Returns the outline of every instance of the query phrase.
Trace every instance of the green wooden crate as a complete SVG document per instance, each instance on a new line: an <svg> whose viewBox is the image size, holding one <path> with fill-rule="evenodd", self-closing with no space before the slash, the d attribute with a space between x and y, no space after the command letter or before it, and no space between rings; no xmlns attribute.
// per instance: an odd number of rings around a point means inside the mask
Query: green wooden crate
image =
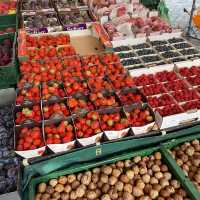
<svg viewBox="0 0 200 200"><path fill-rule="evenodd" d="M148 156L152 154L157 151L160 151L160 147L155 147L151 148L138 151L130 152L115 156L111 156L110 158L101 160L100 161L96 160L92 162L85 163L81 165L76 165L60 171L54 172L50 174L32 179L29 186L29 192L28 199L30 200L34 200L36 187L39 183L43 182L47 182L49 180L54 178L58 178L60 176L76 173L78 173L90 169L104 165L109 164L122 160L130 159L136 156ZM170 155L165 154L161 150L161 152L163 156L163 162L167 164L171 172L176 179L179 180L182 186L185 190L191 199L192 200L197 200L193 194L193 187L189 187L185 184L185 180L179 175L179 171L177 169L177 165L167 161L170 159Z"/></svg>

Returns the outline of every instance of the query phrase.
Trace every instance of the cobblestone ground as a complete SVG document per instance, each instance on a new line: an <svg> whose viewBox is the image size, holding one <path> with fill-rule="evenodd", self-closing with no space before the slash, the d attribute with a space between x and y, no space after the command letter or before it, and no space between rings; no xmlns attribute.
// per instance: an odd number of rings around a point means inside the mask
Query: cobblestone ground
<svg viewBox="0 0 200 200"><path fill-rule="evenodd" d="M193 0L165 0L166 3L169 9L169 13L171 21L171 22L173 25L174 26L182 28L186 28L188 24L189 17L188 14L184 13L183 10L185 8L190 11L192 7L192 4ZM196 7L200 7L200 0L196 0Z"/></svg>

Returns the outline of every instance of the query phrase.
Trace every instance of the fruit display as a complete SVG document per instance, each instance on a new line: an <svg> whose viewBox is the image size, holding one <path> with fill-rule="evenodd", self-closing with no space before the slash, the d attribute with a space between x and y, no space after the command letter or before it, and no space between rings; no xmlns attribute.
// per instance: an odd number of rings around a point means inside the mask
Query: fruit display
<svg viewBox="0 0 200 200"><path fill-rule="evenodd" d="M91 56L86 56L82 57L83 66L84 65L88 65L89 66L96 65L100 64L100 59L98 55L89 55Z"/></svg>
<svg viewBox="0 0 200 200"><path fill-rule="evenodd" d="M137 56L134 52L130 52L126 53L125 52L121 52L117 55L119 55L120 59L133 58Z"/></svg>
<svg viewBox="0 0 200 200"><path fill-rule="evenodd" d="M42 86L42 98L43 100L47 100L52 97L62 98L66 96L65 93L64 88L60 85L58 85L60 84L55 82L51 82L49 83L43 83Z"/></svg>
<svg viewBox="0 0 200 200"><path fill-rule="evenodd" d="M194 184L197 190L200 191L199 176L199 144L199 140L193 140L193 141L182 144L176 147L171 150L171 154L176 161L179 166L181 167L185 174L185 175L189 177Z"/></svg>
<svg viewBox="0 0 200 200"><path fill-rule="evenodd" d="M50 0L42 0L44 1L36 0L37 1L33 0L29 0L31 1L25 0L23 0L21 3L22 11L31 11L42 10L40 11L45 10L49 10L53 9L53 7Z"/></svg>
<svg viewBox="0 0 200 200"><path fill-rule="evenodd" d="M180 51L181 54L185 56L199 54L200 53L197 49L191 48L189 49L184 49Z"/></svg>
<svg viewBox="0 0 200 200"><path fill-rule="evenodd" d="M188 87L185 82L186 81L180 80L179 79L177 80L168 82L164 84L164 87L169 91L173 91L184 90L188 88Z"/></svg>
<svg viewBox="0 0 200 200"><path fill-rule="evenodd" d="M125 66L131 66L138 65L142 63L140 59L138 58L131 58L123 60L122 61L123 66L127 67Z"/></svg>
<svg viewBox="0 0 200 200"><path fill-rule="evenodd" d="M20 163L17 157L11 157L9 158L1 159L0 164L1 173L0 190L0 195L3 194L16 191L17 187L18 179L18 173L20 169Z"/></svg>
<svg viewBox="0 0 200 200"><path fill-rule="evenodd" d="M7 157L5 156L10 153L8 152L11 150L13 150L14 141L13 140L14 135L13 132L13 120L12 109L11 105L9 106L4 106L0 108L0 160L3 157Z"/></svg>
<svg viewBox="0 0 200 200"><path fill-rule="evenodd" d="M164 117L167 116L178 114L183 112L183 110L179 105L175 104L170 104L172 105L167 105L163 107L159 108L156 108L156 111L160 113L160 115Z"/></svg>
<svg viewBox="0 0 200 200"><path fill-rule="evenodd" d="M140 58L142 59L144 63L151 63L161 61L162 59L157 55L154 56L155 55L150 56L144 56Z"/></svg>
<svg viewBox="0 0 200 200"><path fill-rule="evenodd" d="M163 93L167 92L166 91L163 84L161 83L157 84L153 84L145 86L142 87L141 92L146 96L150 96L159 94ZM166 85L168 86L167 83Z"/></svg>
<svg viewBox="0 0 200 200"><path fill-rule="evenodd" d="M64 102L57 102L59 103L46 104L45 103L42 107L44 119L47 120L51 118L58 117L66 117L70 116L70 114L69 110L67 106Z"/></svg>
<svg viewBox="0 0 200 200"><path fill-rule="evenodd" d="M107 71L106 69L108 77L112 80L112 78L117 76L119 75L123 75L127 74L127 73L124 67L123 68L123 63L116 63L112 64L108 64L106 65Z"/></svg>
<svg viewBox="0 0 200 200"><path fill-rule="evenodd" d="M103 109L107 107L116 107L120 106L120 104L115 95L115 93L110 93L106 91L105 92L91 93L90 96L90 100L95 104L96 108L101 109Z"/></svg>
<svg viewBox="0 0 200 200"><path fill-rule="evenodd" d="M114 50L116 52L124 52L129 51L132 49L128 46L122 46L118 47L115 47Z"/></svg>
<svg viewBox="0 0 200 200"><path fill-rule="evenodd" d="M122 16L119 16L124 20L116 20L112 19L111 21L104 23L104 28L107 32L111 39L111 40L115 40L116 37L126 38L128 36L130 37L134 35L141 34L145 34L143 35L150 34L155 32L166 33L170 33L172 30L169 24L158 16L147 17L141 18L143 17L135 17L131 18L123 13L122 12Z"/></svg>
<svg viewBox="0 0 200 200"><path fill-rule="evenodd" d="M87 65L83 66L83 69L84 75L86 79L98 77L104 77L106 74L106 66L102 64L98 64L98 65L89 66Z"/></svg>
<svg viewBox="0 0 200 200"><path fill-rule="evenodd" d="M80 69L81 65L81 61L79 57L76 56L72 57L67 57L63 58L62 62L64 70L65 69L69 67L77 67L78 68L79 67Z"/></svg>
<svg viewBox="0 0 200 200"><path fill-rule="evenodd" d="M114 111L111 113L107 113L100 115L101 123L102 130L107 131L113 130L118 131L128 128L129 124L129 120L126 118L127 117L122 115L124 114L116 111L114 113Z"/></svg>
<svg viewBox="0 0 200 200"><path fill-rule="evenodd" d="M173 104L175 103L173 99L170 95L166 94L162 94L164 95L158 96L148 97L148 101L149 103L153 108L160 107Z"/></svg>
<svg viewBox="0 0 200 200"><path fill-rule="evenodd" d="M166 52L165 52L161 54L162 56L163 57L167 59L169 58L180 57L180 54L178 52L172 51L168 51Z"/></svg>
<svg viewBox="0 0 200 200"><path fill-rule="evenodd" d="M116 63L120 63L120 59L118 55L113 53L105 53L107 54L103 54L100 56L100 60L101 59L103 63L108 64Z"/></svg>
<svg viewBox="0 0 200 200"><path fill-rule="evenodd" d="M189 68L185 67L179 69L179 73L184 77L188 77L198 75L200 72L200 68L196 66L193 66Z"/></svg>
<svg viewBox="0 0 200 200"><path fill-rule="evenodd" d="M179 49L184 49L189 48L192 46L188 43L184 42L185 43L178 43L173 45L174 48Z"/></svg>
<svg viewBox="0 0 200 200"><path fill-rule="evenodd" d="M30 107L23 107L19 108L16 112L16 117L15 121L16 125L21 125L19 124L27 123L31 121L32 122L40 122L42 119L41 109L40 105L34 105Z"/></svg>
<svg viewBox="0 0 200 200"><path fill-rule="evenodd" d="M141 49L150 48L151 46L147 43L139 43L141 44L133 45L132 48L136 50Z"/></svg>
<svg viewBox="0 0 200 200"><path fill-rule="evenodd" d="M88 7L87 6L83 0L69 0L71 1L63 0L53 0L54 3L59 11L67 10L72 9L84 7Z"/></svg>
<svg viewBox="0 0 200 200"><path fill-rule="evenodd" d="M75 122L76 133L76 137L80 139L81 138L88 138L97 134L101 132L100 122L99 120L99 116L98 112L92 111L87 113L83 116L81 116L76 118L74 124Z"/></svg>
<svg viewBox="0 0 200 200"><path fill-rule="evenodd" d="M139 50L135 52L140 56L148 55L155 54L155 51L152 49L141 49L143 50Z"/></svg>
<svg viewBox="0 0 200 200"><path fill-rule="evenodd" d="M125 88L131 88L135 86L135 84L134 80L131 76L127 75L123 76L119 76L112 79L110 76L110 78L112 82L113 86L116 90L119 90Z"/></svg>
<svg viewBox="0 0 200 200"><path fill-rule="evenodd" d="M169 39L168 41L170 44L181 43L186 41L182 38L171 38L173 39Z"/></svg>
<svg viewBox="0 0 200 200"><path fill-rule="evenodd" d="M111 82L110 83L109 79L103 78L104 79L100 78L96 78L94 79L90 79L88 80L88 84L91 90L91 91L98 92L103 90L112 91L113 91L113 86Z"/></svg>
<svg viewBox="0 0 200 200"><path fill-rule="evenodd" d="M45 125L44 130L45 135L46 139L46 143L49 144L62 144L67 143L73 141L75 137L74 134L74 130L73 126L70 121L61 121L61 122L57 124Z"/></svg>
<svg viewBox="0 0 200 200"><path fill-rule="evenodd" d="M89 96L81 95L74 95L74 96L69 98L68 101L68 105L72 113L80 113L84 111L90 111L95 110L95 108L94 104L90 101Z"/></svg>
<svg viewBox="0 0 200 200"><path fill-rule="evenodd" d="M146 100L142 94L141 94L139 90L136 90L133 88L129 89L122 89L118 94L119 98L123 105L130 105L136 103L142 103L146 102Z"/></svg>
<svg viewBox="0 0 200 200"><path fill-rule="evenodd" d="M70 36L67 34L57 34L55 35L47 35L37 36L27 35L26 38L26 43L27 47L33 47L38 48L52 46L64 45L68 45L70 42Z"/></svg>
<svg viewBox="0 0 200 200"><path fill-rule="evenodd" d="M32 15L25 13L27 14L23 14L23 25L26 30L31 33L36 31L36 34L39 29L39 32L46 31L44 32L62 30L62 28L57 17L57 14L54 12L45 12L47 13L42 12L42 13L36 15Z"/></svg>
<svg viewBox="0 0 200 200"><path fill-rule="evenodd" d="M15 0L2 0L0 3L0 16L3 15L15 14L16 13L17 1Z"/></svg>
<svg viewBox="0 0 200 200"><path fill-rule="evenodd" d="M1 66L5 66L7 65L12 61L13 51L13 41L10 39L4 39L0 41L0 59L1 57L0 62L0 68Z"/></svg>
<svg viewBox="0 0 200 200"><path fill-rule="evenodd" d="M69 96L70 96L76 93L80 93L87 94L89 93L89 90L88 85L86 81L78 80L80 79L73 77L75 78L71 77L73 78L68 77L70 78L66 78L65 83L64 81L64 86L68 97Z"/></svg>
<svg viewBox="0 0 200 200"><path fill-rule="evenodd" d="M170 46L164 45L160 45L162 46L156 46L155 49L159 52L164 52L173 50L174 49Z"/></svg>
<svg viewBox="0 0 200 200"><path fill-rule="evenodd" d="M157 82L157 81L153 74L147 74L149 75L143 74L137 77L134 77L135 82L136 86L143 86L147 85L156 84Z"/></svg>
<svg viewBox="0 0 200 200"><path fill-rule="evenodd" d="M30 88L26 88L20 89L17 95L16 100L16 104L20 105L23 104L30 102L39 102L40 100L40 88L38 87L28 87Z"/></svg>
<svg viewBox="0 0 200 200"><path fill-rule="evenodd" d="M177 74L173 71L164 71L156 73L155 78L159 80L160 82L173 81L177 79L178 79L178 78Z"/></svg>
<svg viewBox="0 0 200 200"><path fill-rule="evenodd" d="M23 128L18 132L17 133L17 139L16 150L19 151L32 150L37 149L44 146L44 142L42 134L42 129L39 127L28 128L26 127L27 128Z"/></svg>
<svg viewBox="0 0 200 200"><path fill-rule="evenodd" d="M154 40L156 41L152 41L151 44L152 46L156 46L165 45L167 44L167 41L165 40Z"/></svg>
<svg viewBox="0 0 200 200"><path fill-rule="evenodd" d="M174 199L180 199L187 200L188 198L186 193L182 187L179 181L174 178L167 165L163 162L161 152L156 152L152 155L143 157L137 156L129 160L120 161L110 164L90 169L84 172L62 176L52 179L47 182L42 182L37 185L37 190L35 195L35 199L40 200L44 197L52 198L53 197L58 197L72 199L84 198L85 199L97 199L106 200L117 199L121 200L146 199L165 199L169 198Z"/></svg>
<svg viewBox="0 0 200 200"><path fill-rule="evenodd" d="M89 11L81 10L83 11L77 10L73 11L67 12L59 12L59 16L61 20L61 22L63 25L67 25L81 23L87 23L92 22L92 20L88 12Z"/></svg>

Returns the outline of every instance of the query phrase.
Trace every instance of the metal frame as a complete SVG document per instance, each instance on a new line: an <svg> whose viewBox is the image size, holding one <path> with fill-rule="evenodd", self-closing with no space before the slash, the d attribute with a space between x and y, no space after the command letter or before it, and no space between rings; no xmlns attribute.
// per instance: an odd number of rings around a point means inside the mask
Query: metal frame
<svg viewBox="0 0 200 200"><path fill-rule="evenodd" d="M192 24L192 20L194 13L194 12L196 8L196 0L193 0L191 12L189 12L185 9L184 8L184 12L188 13L190 16L190 18L188 28L186 34L186 36L190 37L194 39L200 40L200 34L198 38L198 36L195 29L194 28ZM192 35L193 34L195 35Z"/></svg>

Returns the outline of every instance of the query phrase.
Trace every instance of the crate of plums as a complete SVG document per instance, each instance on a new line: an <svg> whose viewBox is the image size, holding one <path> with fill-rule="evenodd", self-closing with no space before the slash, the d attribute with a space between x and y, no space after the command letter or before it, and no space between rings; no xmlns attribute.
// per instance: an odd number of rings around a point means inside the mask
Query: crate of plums
<svg viewBox="0 0 200 200"><path fill-rule="evenodd" d="M0 178L0 199L6 197L7 197L11 199L11 194L15 194L16 197L19 194L16 191L18 187L19 175L19 169L20 165L19 160L15 155L13 150L14 148L14 141L13 124L12 105L8 105L10 106L6 106L0 107Z"/></svg>
<svg viewBox="0 0 200 200"><path fill-rule="evenodd" d="M11 33L10 34L0 35L0 88L5 88L11 85L13 85L17 83L18 74L16 58L15 52L16 44L16 35L15 35Z"/></svg>

